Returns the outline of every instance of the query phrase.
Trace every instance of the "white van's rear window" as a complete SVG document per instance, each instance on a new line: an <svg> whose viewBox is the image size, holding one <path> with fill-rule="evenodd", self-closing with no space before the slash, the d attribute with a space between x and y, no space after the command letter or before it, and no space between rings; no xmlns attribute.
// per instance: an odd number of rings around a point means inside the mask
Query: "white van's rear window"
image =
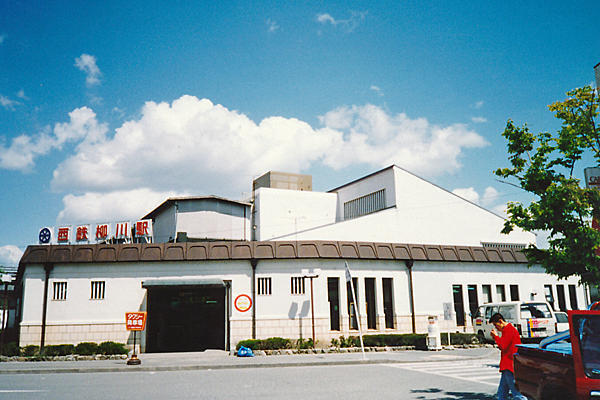
<svg viewBox="0 0 600 400"><path fill-rule="evenodd" d="M523 319L549 318L553 317L547 304L543 303L528 303L521 305L521 318Z"/></svg>

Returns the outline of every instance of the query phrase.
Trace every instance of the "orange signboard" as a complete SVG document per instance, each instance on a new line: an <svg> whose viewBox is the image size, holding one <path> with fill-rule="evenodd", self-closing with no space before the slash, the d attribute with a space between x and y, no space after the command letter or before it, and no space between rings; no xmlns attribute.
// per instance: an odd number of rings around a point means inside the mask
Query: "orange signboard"
<svg viewBox="0 0 600 400"><path fill-rule="evenodd" d="M126 329L130 331L144 331L146 322L146 317L147 313L145 312L125 312L126 325Z"/></svg>

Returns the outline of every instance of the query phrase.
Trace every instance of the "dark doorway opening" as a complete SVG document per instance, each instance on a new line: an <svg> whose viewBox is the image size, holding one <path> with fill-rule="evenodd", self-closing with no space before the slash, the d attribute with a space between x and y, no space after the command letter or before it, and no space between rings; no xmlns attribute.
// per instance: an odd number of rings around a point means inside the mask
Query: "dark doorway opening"
<svg viewBox="0 0 600 400"><path fill-rule="evenodd" d="M456 326L464 326L465 324L464 304L463 299L463 294L462 285L453 285L452 287L454 304L454 308L456 316Z"/></svg>
<svg viewBox="0 0 600 400"><path fill-rule="evenodd" d="M385 327L388 329L394 329L394 319L393 296L393 278L383 278L382 284L383 288L384 312L385 316Z"/></svg>
<svg viewBox="0 0 600 400"><path fill-rule="evenodd" d="M328 298L330 310L330 329L336 331L340 331L340 321L339 298L339 278L335 277L328 277L327 281L328 283Z"/></svg>
<svg viewBox="0 0 600 400"><path fill-rule="evenodd" d="M367 314L367 329L377 329L376 306L375 280L376 278L365 278L365 291Z"/></svg>
<svg viewBox="0 0 600 400"><path fill-rule="evenodd" d="M202 351L208 349L226 349L226 286L197 286L160 286L148 288L147 304L148 314L148 324L146 340L146 352L169 352Z"/></svg>

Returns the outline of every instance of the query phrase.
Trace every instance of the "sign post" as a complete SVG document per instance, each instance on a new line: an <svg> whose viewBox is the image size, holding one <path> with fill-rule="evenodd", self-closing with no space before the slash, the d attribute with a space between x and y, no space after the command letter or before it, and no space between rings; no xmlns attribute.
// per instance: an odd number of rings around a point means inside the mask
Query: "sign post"
<svg viewBox="0 0 600 400"><path fill-rule="evenodd" d="M444 316L444 320L447 321L452 321L453 319L452 307L452 303L448 302L444 303L443 304ZM452 345L451 344L450 339L450 330L448 326L451 323L447 322L446 324L448 329L448 346Z"/></svg>
<svg viewBox="0 0 600 400"><path fill-rule="evenodd" d="M137 365L141 364L141 360L137 357L136 350L136 331L143 331L145 328L147 312L125 312L126 325L126 329L129 331L133 331L134 339L133 350L132 354L130 358L127 362L127 365Z"/></svg>
<svg viewBox="0 0 600 400"><path fill-rule="evenodd" d="M366 359L364 347L362 334L361 321L356 302L356 297L352 277L350 272L349 267L347 262L345 262L345 271L346 281L350 283L353 300L354 312L357 317L361 347L363 359Z"/></svg>

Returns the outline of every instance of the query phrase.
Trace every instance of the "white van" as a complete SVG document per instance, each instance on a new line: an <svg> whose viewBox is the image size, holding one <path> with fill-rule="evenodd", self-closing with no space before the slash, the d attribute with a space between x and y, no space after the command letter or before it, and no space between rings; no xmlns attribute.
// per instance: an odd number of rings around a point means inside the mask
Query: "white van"
<svg viewBox="0 0 600 400"><path fill-rule="evenodd" d="M516 301L514 302L490 303L480 306L477 313L473 319L474 332L479 336L487 340L494 340L491 336L491 331L495 327L488 322L492 315L499 313L518 330L522 338L543 338L556 334L555 318L553 310L547 302L538 302L534 301L528 302Z"/></svg>

